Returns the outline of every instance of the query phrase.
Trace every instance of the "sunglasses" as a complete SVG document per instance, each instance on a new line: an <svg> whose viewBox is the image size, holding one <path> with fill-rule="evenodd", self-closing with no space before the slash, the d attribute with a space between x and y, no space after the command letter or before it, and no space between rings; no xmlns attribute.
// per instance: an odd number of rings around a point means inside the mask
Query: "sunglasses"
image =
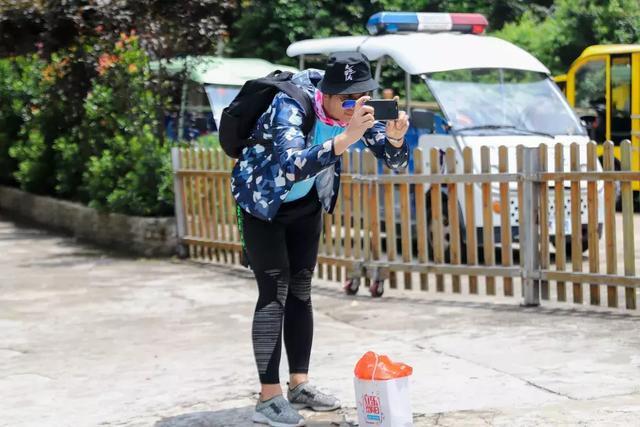
<svg viewBox="0 0 640 427"><path fill-rule="evenodd" d="M355 108L357 99L361 98L361 97L366 95L366 93L361 93L363 94L357 94L351 95L346 97L346 99L342 101L341 105L343 109L351 109Z"/></svg>
<svg viewBox="0 0 640 427"><path fill-rule="evenodd" d="M356 102L356 100L349 99L344 101L341 103L343 109L351 109L355 108Z"/></svg>

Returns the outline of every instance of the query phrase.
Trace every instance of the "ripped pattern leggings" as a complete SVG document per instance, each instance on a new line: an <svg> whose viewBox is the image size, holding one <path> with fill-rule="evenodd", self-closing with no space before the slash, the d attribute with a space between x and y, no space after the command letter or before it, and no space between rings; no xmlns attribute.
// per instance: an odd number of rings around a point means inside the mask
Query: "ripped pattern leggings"
<svg viewBox="0 0 640 427"><path fill-rule="evenodd" d="M272 222L263 221L241 210L242 231L247 259L257 281L259 294L255 309L252 330L253 349L261 384L279 384L279 369L283 334L290 373L308 373L313 331L313 318L310 294L312 273L316 263L321 229L321 205L314 187L305 197L291 202L283 203Z"/></svg>

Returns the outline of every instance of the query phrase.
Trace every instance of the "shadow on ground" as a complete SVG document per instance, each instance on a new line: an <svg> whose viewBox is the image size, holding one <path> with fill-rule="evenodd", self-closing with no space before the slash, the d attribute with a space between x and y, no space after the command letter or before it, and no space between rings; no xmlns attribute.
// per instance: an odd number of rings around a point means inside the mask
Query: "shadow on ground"
<svg viewBox="0 0 640 427"><path fill-rule="evenodd" d="M153 427L230 427L251 425L251 417L253 413L253 406L245 406L243 407L226 409L215 411L206 411L194 412L161 419Z"/></svg>
<svg viewBox="0 0 640 427"><path fill-rule="evenodd" d="M215 411L203 411L190 413L164 418L156 422L154 427L236 427L259 426L262 424L252 424L251 419L254 408L253 406L242 406L244 407L233 408ZM353 425L344 421L341 411L330 413L313 413L309 411L305 411L302 413L305 417L307 427L350 427Z"/></svg>

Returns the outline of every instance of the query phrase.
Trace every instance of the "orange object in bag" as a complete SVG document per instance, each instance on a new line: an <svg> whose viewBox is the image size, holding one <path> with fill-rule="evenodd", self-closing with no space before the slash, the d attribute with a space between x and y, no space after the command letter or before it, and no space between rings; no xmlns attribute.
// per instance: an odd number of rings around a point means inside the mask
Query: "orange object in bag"
<svg viewBox="0 0 640 427"><path fill-rule="evenodd" d="M413 370L411 366L400 362L393 362L385 355L378 355L370 350L362 356L355 366L354 373L357 378L365 380L386 380L410 376Z"/></svg>

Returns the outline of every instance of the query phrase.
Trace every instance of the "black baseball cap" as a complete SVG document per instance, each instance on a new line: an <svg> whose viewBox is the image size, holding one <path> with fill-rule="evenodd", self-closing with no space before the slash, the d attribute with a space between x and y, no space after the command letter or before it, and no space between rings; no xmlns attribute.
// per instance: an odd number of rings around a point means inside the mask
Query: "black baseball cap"
<svg viewBox="0 0 640 427"><path fill-rule="evenodd" d="M377 82L372 78L370 66L368 59L365 55L359 52L338 52L330 55L327 64L325 73L323 79L318 83L318 88L321 92L331 95L365 93L376 89L379 87Z"/></svg>

